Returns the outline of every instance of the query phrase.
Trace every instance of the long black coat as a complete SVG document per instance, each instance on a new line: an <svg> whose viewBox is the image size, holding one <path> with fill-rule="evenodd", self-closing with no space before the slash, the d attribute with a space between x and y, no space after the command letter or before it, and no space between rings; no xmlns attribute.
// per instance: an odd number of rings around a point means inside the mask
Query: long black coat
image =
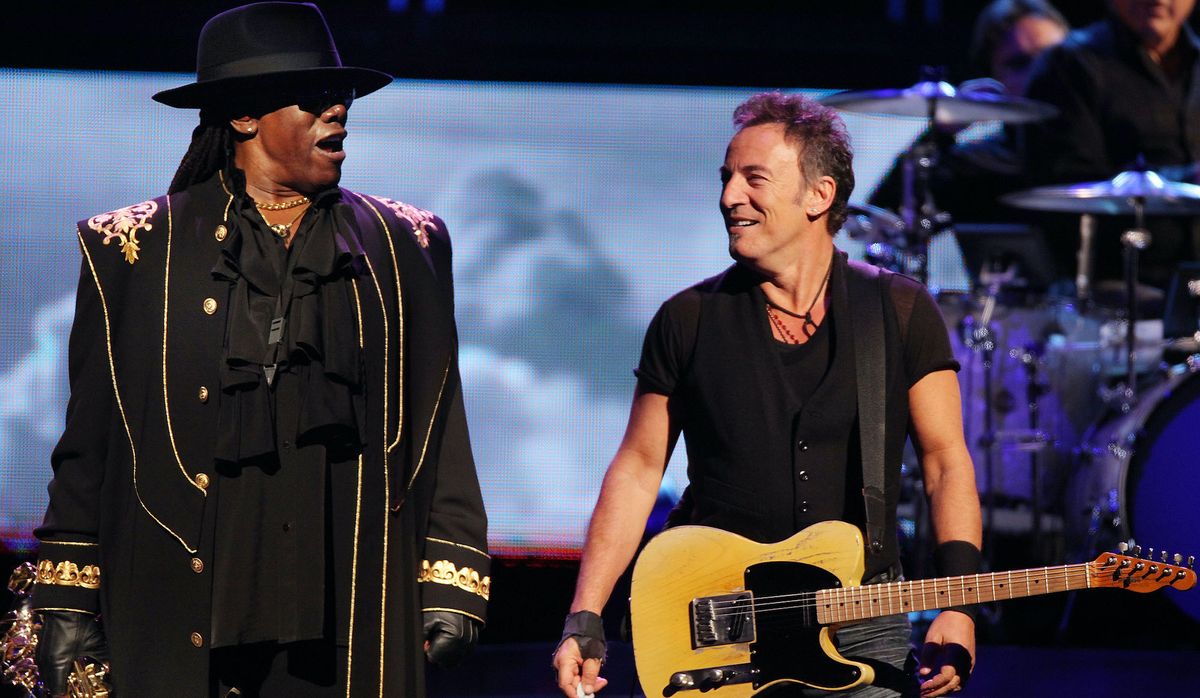
<svg viewBox="0 0 1200 698"><path fill-rule="evenodd" d="M217 177L187 190L83 221L77 226L84 259L70 344L71 395L65 431L52 456L54 474L40 548L36 607L100 611L110 644L118 696L207 696L213 540L204 532L205 511L216 499L213 453L218 409L218 372L231 285L212 278L211 269L227 236L224 219L231 196ZM483 621L490 586L484 511L468 437L458 369L449 237L441 219L397 201L342 190L342 200L352 209L368 264L355 280L358 336L366 367L367 443L353 478L353 551L349 572L350 656L348 696L423 694L421 609L449 609ZM299 568L277 574L321 573Z"/></svg>

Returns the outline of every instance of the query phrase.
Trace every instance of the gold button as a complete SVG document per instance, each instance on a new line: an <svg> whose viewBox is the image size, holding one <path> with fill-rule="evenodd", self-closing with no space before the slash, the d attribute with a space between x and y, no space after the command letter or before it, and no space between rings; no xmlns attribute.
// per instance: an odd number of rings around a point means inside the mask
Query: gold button
<svg viewBox="0 0 1200 698"><path fill-rule="evenodd" d="M217 301L213 298L210 297L205 299L202 306L205 313L211 315L215 313L217 309Z"/></svg>
<svg viewBox="0 0 1200 698"><path fill-rule="evenodd" d="M206 403L209 397L209 389L205 386L200 386L198 393L198 397L201 402Z"/></svg>
<svg viewBox="0 0 1200 698"><path fill-rule="evenodd" d="M206 490L210 483L210 479L208 475L204 473L200 473L196 475L194 480L197 486L202 489Z"/></svg>
<svg viewBox="0 0 1200 698"><path fill-rule="evenodd" d="M204 643L204 640L201 634L197 632L193 632L190 636L190 640L193 645L198 648L202 647Z"/></svg>
<svg viewBox="0 0 1200 698"><path fill-rule="evenodd" d="M222 225L218 225L215 230L214 234L217 241L222 241L227 238L228 232L226 226Z"/></svg>
<svg viewBox="0 0 1200 698"><path fill-rule="evenodd" d="M191 568L194 572L198 574L204 572L204 564L202 560L198 558L191 558Z"/></svg>

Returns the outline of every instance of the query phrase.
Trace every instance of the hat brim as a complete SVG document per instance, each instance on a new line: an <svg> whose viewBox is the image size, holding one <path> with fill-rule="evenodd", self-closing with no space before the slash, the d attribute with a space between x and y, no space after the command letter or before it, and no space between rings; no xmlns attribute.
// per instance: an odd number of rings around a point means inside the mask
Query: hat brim
<svg viewBox="0 0 1200 698"><path fill-rule="evenodd" d="M229 104L248 94L269 92L272 86L305 84L354 88L356 98L364 96L380 89L393 81L393 77L383 72L365 68L349 67L318 67L274 72L196 82L156 93L151 99L171 107L196 109Z"/></svg>

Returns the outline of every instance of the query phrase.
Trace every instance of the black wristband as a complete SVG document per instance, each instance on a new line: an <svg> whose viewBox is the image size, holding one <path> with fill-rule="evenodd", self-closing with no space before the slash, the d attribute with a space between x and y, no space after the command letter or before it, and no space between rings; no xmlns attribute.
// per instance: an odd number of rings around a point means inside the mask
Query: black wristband
<svg viewBox="0 0 1200 698"><path fill-rule="evenodd" d="M981 553L978 547L969 542L960 540L953 540L941 543L935 549L933 555L935 568L939 576L959 576L975 574L979 572L981 561ZM977 615L977 607L973 605L950 606L943 610L952 610L966 614L974 621Z"/></svg>
<svg viewBox="0 0 1200 698"><path fill-rule="evenodd" d="M584 659L597 659L604 663L606 656L606 643L602 618L597 614L590 611L580 611L569 614L566 618L562 636L559 645L567 639L573 637L579 646L581 655Z"/></svg>

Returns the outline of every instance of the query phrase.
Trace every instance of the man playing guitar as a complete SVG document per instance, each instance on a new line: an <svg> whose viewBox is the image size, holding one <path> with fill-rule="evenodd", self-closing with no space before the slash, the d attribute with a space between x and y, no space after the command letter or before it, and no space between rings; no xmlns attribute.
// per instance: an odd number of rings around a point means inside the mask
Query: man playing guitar
<svg viewBox="0 0 1200 698"><path fill-rule="evenodd" d="M900 579L895 523L902 450L910 434L921 460L936 548L935 565L944 576L978 571L981 518L972 462L963 435L959 389L945 324L928 292L914 280L848 261L833 245L854 183L848 134L836 112L803 97L769 93L750 98L733 113L736 129L721 167L721 205L733 267L676 295L663 304L647 332L627 432L609 467L590 524L573 603L554 662L563 694L592 693L607 684L598 674L605 649L600 614L617 579L633 557L679 434L686 436L690 483L671 521L723 529L762 543L780 541L819 521L844 520L867 534L864 585ZM936 616L918 658L910 649L910 626L902 613L845 626L837 635L838 651L874 667L874 684L854 686L855 696L944 695L961 689L974 660L974 621L969 609L958 607ZM804 695L824 695L822 689L800 688Z"/></svg>

